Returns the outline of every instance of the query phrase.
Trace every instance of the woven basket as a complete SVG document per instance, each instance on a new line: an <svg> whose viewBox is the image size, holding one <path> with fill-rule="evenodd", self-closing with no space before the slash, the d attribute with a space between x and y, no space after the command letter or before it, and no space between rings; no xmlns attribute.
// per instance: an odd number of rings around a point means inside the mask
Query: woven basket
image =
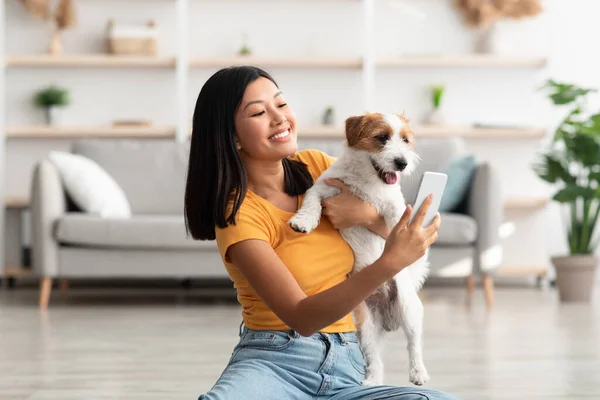
<svg viewBox="0 0 600 400"><path fill-rule="evenodd" d="M110 54L123 55L133 55L156 56L157 52L157 44L155 39L151 38L108 38L108 49Z"/></svg>
<svg viewBox="0 0 600 400"><path fill-rule="evenodd" d="M124 55L157 56L157 42L156 38L155 25L154 21L149 21L146 27L137 27L133 30L116 29L115 24L113 20L109 20L107 24L107 35L106 33L107 46L109 54ZM147 29L146 33L143 29Z"/></svg>

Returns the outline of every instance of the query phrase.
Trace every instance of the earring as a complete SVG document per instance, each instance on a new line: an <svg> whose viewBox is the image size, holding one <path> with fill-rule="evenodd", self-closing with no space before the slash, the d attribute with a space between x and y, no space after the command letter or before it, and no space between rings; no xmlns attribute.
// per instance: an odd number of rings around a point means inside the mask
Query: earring
<svg viewBox="0 0 600 400"><path fill-rule="evenodd" d="M241 146L240 143L236 141L236 145L238 150L241 150Z"/></svg>

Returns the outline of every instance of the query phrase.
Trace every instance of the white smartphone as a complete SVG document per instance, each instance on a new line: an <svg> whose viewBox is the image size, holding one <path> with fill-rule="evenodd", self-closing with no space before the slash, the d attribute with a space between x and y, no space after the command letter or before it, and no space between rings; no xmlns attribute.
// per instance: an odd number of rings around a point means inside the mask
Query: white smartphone
<svg viewBox="0 0 600 400"><path fill-rule="evenodd" d="M433 193L433 200L428 210L423 222L423 227L430 225L438 211L447 181L447 174L434 172L425 172L422 177L417 194L416 198L413 204L413 210L410 223L414 219L416 214L428 195Z"/></svg>

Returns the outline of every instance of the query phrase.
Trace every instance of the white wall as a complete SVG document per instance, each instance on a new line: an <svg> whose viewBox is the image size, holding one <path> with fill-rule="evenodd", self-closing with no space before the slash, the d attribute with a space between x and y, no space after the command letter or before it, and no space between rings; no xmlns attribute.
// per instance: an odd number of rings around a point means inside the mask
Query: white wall
<svg viewBox="0 0 600 400"><path fill-rule="evenodd" d="M546 69L377 69L374 96L376 108L382 111L404 111L418 121L428 109L428 98L425 89L430 83L444 83L448 87L443 107L450 123L464 124L473 122L552 127L561 116L536 89L548 76L600 88L600 61L595 45L600 33L596 18L600 10L600 2L592 0L546 0L544 16L518 24L506 22L499 27L506 37L516 39L512 48L515 53L548 55L549 63ZM312 55L360 57L363 52L362 2L349 0L311 1L198 1L192 0L189 13L190 39L190 56L229 56L239 48L243 32L247 32L255 55L278 57ZM8 69L6 77L6 125L41 124L43 115L30 104L33 91L53 81L71 89L73 104L63 113L66 124L109 124L113 119L140 118L150 119L157 125L176 123L174 70L48 69ZM470 52L477 38L476 34L464 27L450 0L401 0L395 3L378 0L376 12L376 56L391 57L404 54L431 53L457 54ZM323 108L331 103L335 106L338 123L346 116L363 112L362 72L358 70L312 69L272 69L272 73L286 94L302 125L315 125L319 122ZM155 18L161 31L160 50L161 55L173 55L176 48L176 15L174 2L155 0L88 0L76 2L79 9L79 25L64 35L65 48L68 53L103 51L103 32L107 19L118 16L117 21L140 22ZM541 140L469 140L468 148L501 168L505 196L532 196L548 194L549 190L532 172L530 166ZM559 253L566 250L556 211L553 205L546 211L506 215L518 223L517 233L505 243L507 264L542 265L547 263L547 253ZM31 163L53 147L68 148L67 141L10 139L7 144L6 195L28 195ZM44 25L28 16L18 2L6 2L7 25L6 50L9 54L43 52L47 45L49 31ZM188 96L188 110L191 117L197 93L213 69L198 69L191 72ZM426 17L421 19L397 4L417 7Z"/></svg>

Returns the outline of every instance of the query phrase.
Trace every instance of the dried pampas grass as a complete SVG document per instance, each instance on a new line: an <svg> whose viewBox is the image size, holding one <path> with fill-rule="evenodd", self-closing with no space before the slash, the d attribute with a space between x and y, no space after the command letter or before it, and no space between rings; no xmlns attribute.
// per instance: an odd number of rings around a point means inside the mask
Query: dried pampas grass
<svg viewBox="0 0 600 400"><path fill-rule="evenodd" d="M52 16L51 11L51 0L20 0L24 5L27 11L34 16L43 19L43 20L54 19L57 29L62 30L73 26L77 23L76 16L76 11L74 3L74 0L60 0Z"/></svg>
<svg viewBox="0 0 600 400"><path fill-rule="evenodd" d="M540 0L455 0L455 5L463 15L465 22L468 26L480 28L488 26L498 20L505 18L519 19L539 15L543 10Z"/></svg>
<svg viewBox="0 0 600 400"><path fill-rule="evenodd" d="M61 0L61 1L56 10L55 14L55 18L58 29L62 30L74 26L76 23L76 11L74 5L73 0Z"/></svg>
<svg viewBox="0 0 600 400"><path fill-rule="evenodd" d="M24 5L27 11L34 16L44 19L48 19L50 14L50 0L20 0Z"/></svg>

